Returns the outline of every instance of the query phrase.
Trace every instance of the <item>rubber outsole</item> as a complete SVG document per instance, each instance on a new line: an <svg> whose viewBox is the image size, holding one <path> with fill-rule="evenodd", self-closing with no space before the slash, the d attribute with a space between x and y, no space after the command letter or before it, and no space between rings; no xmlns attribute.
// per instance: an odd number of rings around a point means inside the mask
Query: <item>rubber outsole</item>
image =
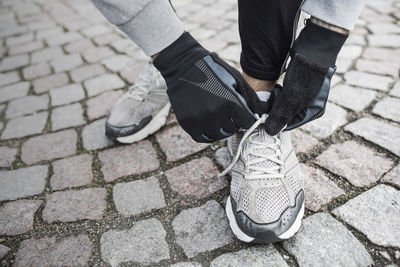
<svg viewBox="0 0 400 267"><path fill-rule="evenodd" d="M241 230L236 221L233 211L230 196L229 196L227 200L226 207L226 212L229 222L231 228L236 237L241 241L249 243L254 241L256 237L251 237L249 236ZM300 229L302 217L304 216L304 201L301 208L294 222L290 228L285 232L278 236L279 239L283 240L287 239L291 237ZM263 240L263 242L268 243L272 242L268 240Z"/></svg>
<svg viewBox="0 0 400 267"><path fill-rule="evenodd" d="M147 125L137 132L133 134L128 136L120 137L116 138L117 141L121 143L129 144L133 143L138 142L144 139L148 136L156 132L164 125L165 125L169 112L171 105L169 101L156 115Z"/></svg>

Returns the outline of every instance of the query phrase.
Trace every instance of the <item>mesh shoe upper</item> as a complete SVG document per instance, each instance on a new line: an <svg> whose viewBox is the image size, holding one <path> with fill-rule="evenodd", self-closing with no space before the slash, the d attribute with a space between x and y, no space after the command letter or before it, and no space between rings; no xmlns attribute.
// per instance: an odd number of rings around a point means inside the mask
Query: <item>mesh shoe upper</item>
<svg viewBox="0 0 400 267"><path fill-rule="evenodd" d="M293 150L289 132L282 132L275 136L271 136L265 133L264 126L260 125L249 134L243 141L239 157L232 167L231 172L232 176L231 189L231 196L237 205L237 211L242 211L251 219L257 223L270 223L278 220L287 208L295 205L295 199L297 195L303 187L303 178L298 161ZM237 133L228 140L229 151L234 154L239 148L239 142L244 136Z"/></svg>
<svg viewBox="0 0 400 267"><path fill-rule="evenodd" d="M136 82L116 103L113 107L107 122L110 125L118 127L137 125L146 117L153 116L168 103L168 98L166 92L166 85L164 80L159 71L150 63L148 63L143 71L139 76Z"/></svg>

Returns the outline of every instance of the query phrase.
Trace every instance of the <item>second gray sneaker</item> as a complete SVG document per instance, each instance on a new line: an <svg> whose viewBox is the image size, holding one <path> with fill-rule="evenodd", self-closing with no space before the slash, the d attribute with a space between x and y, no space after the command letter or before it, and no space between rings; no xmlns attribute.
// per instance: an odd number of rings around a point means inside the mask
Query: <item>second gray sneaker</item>
<svg viewBox="0 0 400 267"><path fill-rule="evenodd" d="M226 206L226 211L232 230L237 237L244 242L267 243L288 239L299 230L304 211L303 175L293 149L289 132L281 132L275 136L270 136L265 132L263 123L267 120L265 114L245 133L232 135L228 140L228 147L231 155L236 155L231 164L221 175L231 171L232 178L230 194Z"/></svg>
<svg viewBox="0 0 400 267"><path fill-rule="evenodd" d="M170 103L166 91L167 87L165 82L159 71L158 71L151 62L147 64L135 83L116 103L112 109L106 123L106 134L108 138L123 143L132 143L137 142L156 132L165 124L170 108Z"/></svg>

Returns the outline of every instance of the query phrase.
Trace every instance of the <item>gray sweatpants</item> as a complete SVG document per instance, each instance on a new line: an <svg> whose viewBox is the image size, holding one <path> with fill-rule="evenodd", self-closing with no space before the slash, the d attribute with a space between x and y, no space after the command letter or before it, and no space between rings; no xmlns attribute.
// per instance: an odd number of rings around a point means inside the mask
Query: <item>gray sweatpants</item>
<svg viewBox="0 0 400 267"><path fill-rule="evenodd" d="M131 39L149 56L156 54L161 51L172 43L183 33L184 29L182 21L177 17L168 0L91 0L94 4L112 24L116 25L121 30ZM330 24L350 30L353 28L364 4L366 0L305 0L302 6L303 11L317 18Z"/></svg>

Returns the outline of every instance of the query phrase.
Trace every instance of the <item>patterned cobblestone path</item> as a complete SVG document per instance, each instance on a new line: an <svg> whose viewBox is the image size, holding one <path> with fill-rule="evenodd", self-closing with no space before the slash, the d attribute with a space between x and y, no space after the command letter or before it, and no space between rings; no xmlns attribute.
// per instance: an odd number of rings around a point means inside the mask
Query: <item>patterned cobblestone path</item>
<svg viewBox="0 0 400 267"><path fill-rule="evenodd" d="M104 119L111 106L135 79L147 59L137 47L104 19L88 0L0 0L0 266L108 266L112 265L191 266L280 266L397 266L400 262L400 1L369 1L339 58L327 111L324 117L293 132L294 145L305 172L306 214L301 231L291 240L271 245L248 245L237 240L231 232L223 209L229 190L230 177L217 178L217 174L230 161L223 141L211 145L197 144L179 127L172 112L167 124L156 134L139 143L125 146L112 143L104 137ZM235 0L173 0L173 4L189 30L208 48L239 68L240 43L237 28L237 8Z"/></svg>

